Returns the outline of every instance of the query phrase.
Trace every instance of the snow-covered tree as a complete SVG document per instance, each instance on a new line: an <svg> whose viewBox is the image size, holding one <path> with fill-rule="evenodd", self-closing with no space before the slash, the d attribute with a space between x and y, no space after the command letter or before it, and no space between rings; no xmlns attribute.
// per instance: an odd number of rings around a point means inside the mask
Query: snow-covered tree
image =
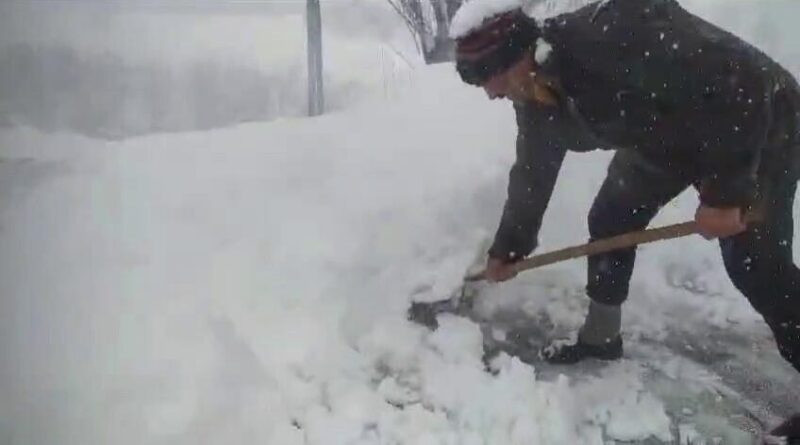
<svg viewBox="0 0 800 445"><path fill-rule="evenodd" d="M426 63L431 64L453 60L453 43L448 34L450 21L464 0L387 0L403 19L414 37L416 44Z"/></svg>

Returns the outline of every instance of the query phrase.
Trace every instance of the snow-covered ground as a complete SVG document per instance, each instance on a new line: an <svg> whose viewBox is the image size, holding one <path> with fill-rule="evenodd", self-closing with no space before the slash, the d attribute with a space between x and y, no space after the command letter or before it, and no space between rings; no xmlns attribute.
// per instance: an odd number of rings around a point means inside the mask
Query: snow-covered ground
<svg viewBox="0 0 800 445"><path fill-rule="evenodd" d="M404 319L410 299L444 297L458 284L479 243L493 234L505 194L507 170L513 159L514 119L508 103L488 102L478 90L461 85L450 65L416 70L413 90L391 102L382 98L314 119L282 119L202 132L154 135L113 142L19 127L0 129L0 392L0 444L415 444L601 444L619 442L750 443L740 428L751 413L768 422L798 406L799 379L777 355L766 328L726 279L715 244L692 238L642 248L624 316L627 358L616 364L564 368L530 365L502 355L487 373L482 360L482 333L473 322L448 317L433 334ZM579 326L586 301L582 294L585 261L547 267L481 293L480 309L487 313L510 309L533 316L547 314L555 336ZM544 223L541 251L581 242L587 237L585 215L603 176L609 153L569 155ZM736 11L757 11L757 1L719 9L697 0L690 4L747 35L762 35ZM654 225L690 219L697 199L689 192L663 210ZM767 49L790 66L800 66L795 44L783 39Z"/></svg>

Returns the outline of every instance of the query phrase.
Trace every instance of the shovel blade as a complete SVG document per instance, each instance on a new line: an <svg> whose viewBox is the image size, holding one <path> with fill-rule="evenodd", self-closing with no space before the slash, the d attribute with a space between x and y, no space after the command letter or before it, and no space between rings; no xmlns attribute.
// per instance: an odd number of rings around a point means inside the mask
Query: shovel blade
<svg viewBox="0 0 800 445"><path fill-rule="evenodd" d="M432 330L438 328L437 316L441 314L450 314L462 316L469 316L472 312L474 300L479 292L480 283L483 275L475 272L482 270L482 266L486 263L486 254L492 242L492 238L485 238L478 245L473 259L466 271L465 277L459 288L453 291L449 298L428 302L413 302L407 313L408 320L427 327Z"/></svg>
<svg viewBox="0 0 800 445"><path fill-rule="evenodd" d="M448 314L462 316L469 316L472 312L474 300L478 292L477 284L469 282L464 282L459 290L455 291L450 298L429 302L413 302L407 313L408 320L424 326L432 330L438 329L438 324L437 317L441 314Z"/></svg>

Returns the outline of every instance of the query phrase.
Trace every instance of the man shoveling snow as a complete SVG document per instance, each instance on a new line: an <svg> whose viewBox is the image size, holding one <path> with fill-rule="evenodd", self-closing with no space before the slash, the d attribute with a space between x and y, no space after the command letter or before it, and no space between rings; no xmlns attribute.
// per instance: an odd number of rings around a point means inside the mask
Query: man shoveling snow
<svg viewBox="0 0 800 445"><path fill-rule="evenodd" d="M490 281L506 281L515 275L514 265L535 250L540 227L566 151L617 150L588 217L592 240L644 229L663 206L692 185L699 191L701 203L694 218L699 232L708 239L718 238L727 274L771 328L782 356L800 373L800 271L792 259L793 203L800 172L800 85L787 71L751 45L682 9L675 0L601 1L538 24L519 9L489 10L489 16L476 21L466 4L454 21L458 73L466 83L482 87L489 97L513 100L518 124L517 159L510 172L507 200L484 273ZM575 343L545 348L543 357L552 363L569 364L588 358L617 359L623 355L620 306L626 300L636 252L633 248L589 257L587 294L591 300L588 315ZM800 438L797 418L776 429L777 435Z"/></svg>

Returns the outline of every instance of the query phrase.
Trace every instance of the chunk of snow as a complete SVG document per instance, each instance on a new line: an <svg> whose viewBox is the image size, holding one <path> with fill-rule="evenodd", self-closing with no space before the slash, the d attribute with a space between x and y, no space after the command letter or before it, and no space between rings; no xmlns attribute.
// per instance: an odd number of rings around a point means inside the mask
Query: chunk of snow
<svg viewBox="0 0 800 445"><path fill-rule="evenodd" d="M550 54L552 51L552 45L542 38L539 38L536 43L535 58L536 63L540 65L545 63L548 59Z"/></svg>
<svg viewBox="0 0 800 445"><path fill-rule="evenodd" d="M695 425L691 424L679 424L678 426L681 443L679 444L684 445L694 445L699 443L703 443L703 439L696 429Z"/></svg>
<svg viewBox="0 0 800 445"><path fill-rule="evenodd" d="M498 15L522 7L521 0L471 0L463 4L455 14L451 23L449 33L451 38L456 39L465 36L478 27L486 20Z"/></svg>

